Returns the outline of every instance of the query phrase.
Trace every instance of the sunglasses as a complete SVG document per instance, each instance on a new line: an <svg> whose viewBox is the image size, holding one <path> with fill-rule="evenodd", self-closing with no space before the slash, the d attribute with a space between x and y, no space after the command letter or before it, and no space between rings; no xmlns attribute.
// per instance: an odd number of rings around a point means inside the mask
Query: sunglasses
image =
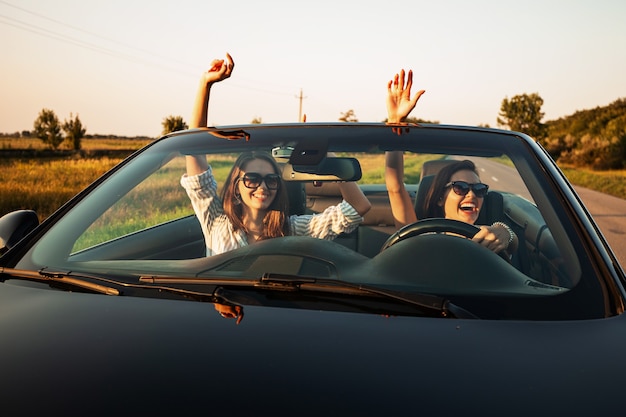
<svg viewBox="0 0 626 417"><path fill-rule="evenodd" d="M451 187L455 194L461 196L465 196L471 189L478 198L484 198L488 190L489 186L483 183L477 183L471 184L467 182L463 181L453 181L446 184L445 188Z"/></svg>
<svg viewBox="0 0 626 417"><path fill-rule="evenodd" d="M277 174L270 174L263 176L258 173L247 173L238 179L242 180L245 187L250 189L254 189L259 188L264 181L268 190L277 190L280 186L280 176Z"/></svg>

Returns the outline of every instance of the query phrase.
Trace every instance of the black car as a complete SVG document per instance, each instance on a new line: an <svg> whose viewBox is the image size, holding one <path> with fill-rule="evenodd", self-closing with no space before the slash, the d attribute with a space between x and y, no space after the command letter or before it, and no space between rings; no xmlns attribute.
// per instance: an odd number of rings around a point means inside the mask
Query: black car
<svg viewBox="0 0 626 417"><path fill-rule="evenodd" d="M375 123L293 124L224 126L171 133L131 155L40 224L32 211L11 212L0 219L0 235L4 246L0 260L0 406L5 415L221 414L230 416L253 415L621 415L624 411L620 381L626 373L626 332L624 272L585 207L556 165L540 145L524 134L494 129L438 125L391 126ZM207 155L220 186L238 154L251 150L271 153L282 169L291 214L315 214L341 201L338 182L355 180L373 205L356 231L327 240L295 235L271 239L208 257L201 226L180 183L187 155ZM473 160L488 188L477 224L506 223L518 238L518 248L504 257L468 240L477 230L474 225L438 218L425 218L420 209L434 175L453 160ZM397 230L383 176L385 151L404 151L407 188L421 221Z"/></svg>

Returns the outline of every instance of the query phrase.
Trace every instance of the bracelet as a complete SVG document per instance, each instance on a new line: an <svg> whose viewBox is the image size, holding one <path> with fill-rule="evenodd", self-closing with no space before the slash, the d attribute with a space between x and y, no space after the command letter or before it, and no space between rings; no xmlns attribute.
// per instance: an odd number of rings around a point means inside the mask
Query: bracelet
<svg viewBox="0 0 626 417"><path fill-rule="evenodd" d="M503 222L497 221L492 224L492 226L500 226L504 228L508 231L509 235L509 240L507 244L507 248L513 242L515 235L515 234L511 228L505 223Z"/></svg>

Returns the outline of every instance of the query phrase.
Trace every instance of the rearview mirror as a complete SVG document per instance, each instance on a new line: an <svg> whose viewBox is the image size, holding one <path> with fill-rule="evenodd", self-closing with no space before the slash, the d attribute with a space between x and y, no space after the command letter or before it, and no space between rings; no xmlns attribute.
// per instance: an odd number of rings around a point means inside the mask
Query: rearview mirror
<svg viewBox="0 0 626 417"><path fill-rule="evenodd" d="M355 158L343 157L330 158L326 157L318 165L292 165L290 162L285 164L282 175L285 181L357 181L361 179L362 173L359 161Z"/></svg>

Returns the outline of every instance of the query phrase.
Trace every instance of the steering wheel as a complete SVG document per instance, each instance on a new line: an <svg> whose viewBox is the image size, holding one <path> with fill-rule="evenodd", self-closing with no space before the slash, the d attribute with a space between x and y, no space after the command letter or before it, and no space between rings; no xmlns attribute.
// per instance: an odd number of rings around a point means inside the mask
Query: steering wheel
<svg viewBox="0 0 626 417"><path fill-rule="evenodd" d="M416 222L403 227L390 236L381 248L380 252L382 252L400 241L416 236L427 233L440 233L444 232L457 234L471 239L480 229L474 225L461 221L442 218L428 218ZM497 254L510 263L510 259L507 252L503 250L497 253Z"/></svg>

